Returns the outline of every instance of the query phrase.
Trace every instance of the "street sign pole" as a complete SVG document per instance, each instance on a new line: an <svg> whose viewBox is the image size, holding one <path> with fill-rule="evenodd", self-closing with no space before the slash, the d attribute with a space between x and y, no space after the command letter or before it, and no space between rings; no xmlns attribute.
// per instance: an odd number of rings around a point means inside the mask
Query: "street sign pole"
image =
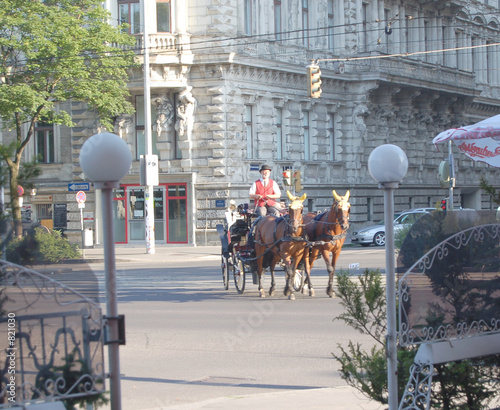
<svg viewBox="0 0 500 410"><path fill-rule="evenodd" d="M452 146L452 142L450 139L449 144L449 164L450 168L449 195L449 201L447 209L452 210L454 209L453 190L454 190L455 182L454 161Z"/></svg>
<svg viewBox="0 0 500 410"><path fill-rule="evenodd" d="M78 191L76 195L76 200L78 204L80 211L81 233L82 243L82 255L84 259L85 257L85 244L84 229L84 225L83 210L85 207L86 195L84 191Z"/></svg>

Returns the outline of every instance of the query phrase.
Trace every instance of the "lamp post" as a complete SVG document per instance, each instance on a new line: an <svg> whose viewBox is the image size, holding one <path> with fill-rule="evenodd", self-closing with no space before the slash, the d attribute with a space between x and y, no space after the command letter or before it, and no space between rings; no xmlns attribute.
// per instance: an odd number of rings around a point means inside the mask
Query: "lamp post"
<svg viewBox="0 0 500 410"><path fill-rule="evenodd" d="M95 189L101 189L102 195L103 230L106 288L106 300L108 324L108 346L110 374L110 394L112 410L121 410L121 402L120 374L119 355L119 330L117 302L113 218L113 195L112 190L119 187L119 182L129 171L132 159L128 145L116 134L107 132L93 135L82 146L80 154L80 165L87 178L94 183Z"/></svg>
<svg viewBox="0 0 500 410"><path fill-rule="evenodd" d="M379 183L379 187L384 190L384 215L386 240L385 244L386 258L386 290L387 326L386 347L388 371L388 398L389 410L396 410L398 406L397 358L397 338L396 313L395 267L394 236L394 189L398 188L398 183L406 174L408 167L408 158L402 149L392 144L385 144L374 149L370 155L368 162L369 171L373 178Z"/></svg>
<svg viewBox="0 0 500 410"><path fill-rule="evenodd" d="M153 154L151 124L151 96L150 92L151 86L150 75L149 46L148 22L145 20L148 15L148 0L142 0L142 17L143 37L144 59L144 131L146 154L144 160L145 160L144 181L146 185L144 198L145 224L146 254L155 254L154 208L154 179L151 174L158 171L150 168L152 162L159 163L153 159Z"/></svg>

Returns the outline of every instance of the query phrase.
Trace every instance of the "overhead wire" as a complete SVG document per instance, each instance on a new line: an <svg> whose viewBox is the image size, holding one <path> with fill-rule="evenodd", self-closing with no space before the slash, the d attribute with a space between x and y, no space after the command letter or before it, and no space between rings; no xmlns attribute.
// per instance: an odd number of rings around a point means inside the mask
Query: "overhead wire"
<svg viewBox="0 0 500 410"><path fill-rule="evenodd" d="M380 31L381 35L371 43L367 44L367 49L381 43L381 39L384 35L389 36L385 28L390 27L393 31L410 29L406 26L393 27L393 23L401 21L400 15L395 15L391 19L385 20L378 19L374 20L311 28L242 36L215 38L205 39L192 42L176 44L177 48L188 48L193 52L210 49L211 52L218 49L227 49L228 43L241 42L240 46L252 46L277 41L283 44L304 40L312 40L316 38L341 36L347 34L331 32L339 28L354 27L362 25L373 27L362 32L367 35ZM500 43L492 43L470 46L445 48L433 50L384 54L372 56L325 58L319 58L315 61L340 61L347 62L394 57L408 57L417 55L485 48L500 45ZM139 48L132 46L128 47L123 50L115 49L111 52L96 53L97 58L121 58L128 52L132 51L138 56L143 55L145 50L143 45ZM424 44L421 39L405 41L413 47ZM67 57L67 59L92 58L94 56L82 55ZM406 16L402 20L411 20L426 19L425 16L418 17ZM287 52L288 56L303 54L303 50L297 50L293 53ZM400 46L404 41L391 41L390 46ZM252 58L269 56L269 52L265 54L252 54ZM155 48L155 54L161 54L171 52L170 50L163 51ZM32 61L43 63L52 57ZM442 26L428 26L428 29L442 28ZM310 51L319 53L323 50L310 50ZM133 64L124 68L133 68ZM281 36L281 40L274 39ZM462 29L464 27L452 27ZM213 45L207 48L207 44ZM318 33L313 35L314 31Z"/></svg>

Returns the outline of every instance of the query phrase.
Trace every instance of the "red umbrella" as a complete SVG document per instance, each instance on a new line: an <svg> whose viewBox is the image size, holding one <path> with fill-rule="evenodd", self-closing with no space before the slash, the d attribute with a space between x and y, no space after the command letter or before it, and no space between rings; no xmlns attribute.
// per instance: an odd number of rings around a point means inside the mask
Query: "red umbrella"
<svg viewBox="0 0 500 410"><path fill-rule="evenodd" d="M453 140L459 150L474 160L485 162L495 167L500 167L500 114L496 116L486 119L475 124L458 128L453 128L442 132L433 139L434 145Z"/></svg>

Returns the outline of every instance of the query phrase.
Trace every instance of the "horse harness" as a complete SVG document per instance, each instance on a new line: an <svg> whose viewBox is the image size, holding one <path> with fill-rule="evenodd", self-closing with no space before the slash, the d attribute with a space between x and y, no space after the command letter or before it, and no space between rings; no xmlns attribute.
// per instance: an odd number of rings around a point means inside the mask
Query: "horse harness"
<svg viewBox="0 0 500 410"><path fill-rule="evenodd" d="M347 236L347 232L345 230L343 233L334 235L328 234L326 232L326 225L340 225L340 222L330 222L326 221L326 222L321 221L324 215L330 211L325 211L315 216L313 220L314 224L313 231L314 239L316 239L312 242L308 242L311 244L308 246L313 246L330 244L334 245L337 241ZM316 237L314 234L316 232L316 228L319 223L323 224L324 228L322 234Z"/></svg>

